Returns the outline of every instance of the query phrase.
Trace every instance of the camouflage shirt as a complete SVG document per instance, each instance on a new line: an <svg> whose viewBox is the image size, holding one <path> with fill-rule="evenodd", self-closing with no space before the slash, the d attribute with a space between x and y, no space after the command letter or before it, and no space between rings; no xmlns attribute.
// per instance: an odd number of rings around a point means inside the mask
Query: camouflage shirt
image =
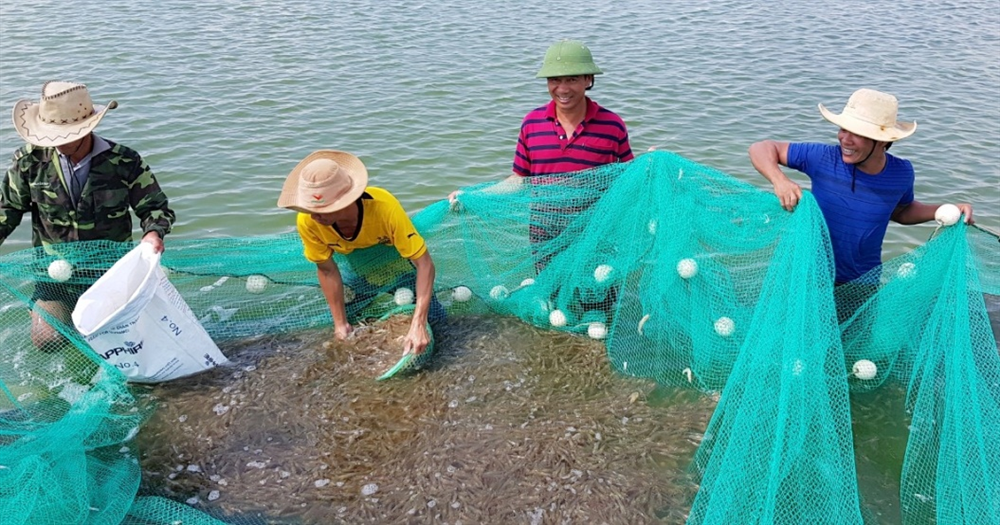
<svg viewBox="0 0 1000 525"><path fill-rule="evenodd" d="M87 181L75 208L55 149L26 144L14 153L12 163L0 184L0 245L20 223L24 213L32 212L32 245L37 246L84 240L108 240L122 242L131 241L133 226L130 206L138 217L144 234L155 230L162 237L169 233L176 216L168 206L168 199L159 186L150 168L138 153L127 147L108 141L112 148L93 156Z"/></svg>

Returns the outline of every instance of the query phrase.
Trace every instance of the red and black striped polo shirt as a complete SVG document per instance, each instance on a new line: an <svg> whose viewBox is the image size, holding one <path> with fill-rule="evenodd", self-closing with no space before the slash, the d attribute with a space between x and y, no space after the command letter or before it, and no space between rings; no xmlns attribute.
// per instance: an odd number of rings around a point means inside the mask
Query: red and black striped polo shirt
<svg viewBox="0 0 1000 525"><path fill-rule="evenodd" d="M588 97L586 116L572 136L567 136L556 118L555 101L529 112L523 120L513 164L513 172L523 176L532 176L575 172L615 162L626 162L633 158L626 127L622 119L615 113L602 107Z"/></svg>

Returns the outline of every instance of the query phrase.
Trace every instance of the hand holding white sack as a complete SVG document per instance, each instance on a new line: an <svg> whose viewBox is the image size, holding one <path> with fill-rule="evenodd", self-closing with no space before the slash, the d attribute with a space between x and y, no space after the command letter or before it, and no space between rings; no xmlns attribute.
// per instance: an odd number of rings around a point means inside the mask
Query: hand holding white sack
<svg viewBox="0 0 1000 525"><path fill-rule="evenodd" d="M160 256L149 243L141 243L118 261L80 297L72 314L74 325L94 351L133 382L152 383L188 376L228 362L160 267Z"/></svg>

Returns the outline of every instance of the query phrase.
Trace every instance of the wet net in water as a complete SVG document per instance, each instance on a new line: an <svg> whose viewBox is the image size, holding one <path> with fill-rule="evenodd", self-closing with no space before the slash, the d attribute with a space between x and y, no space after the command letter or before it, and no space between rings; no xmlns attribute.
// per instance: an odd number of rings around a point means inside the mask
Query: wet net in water
<svg viewBox="0 0 1000 525"><path fill-rule="evenodd" d="M0 466L0 512L13 523L336 522L425 520L535 522L589 517L610 522L765 523L997 523L1000 507L1000 362L996 337L1000 268L996 235L960 224L940 229L928 243L869 272L859 282L834 288L830 246L822 216L808 192L794 214L783 211L772 194L667 152L651 152L631 162L565 176L469 188L454 206L439 202L413 217L437 264L437 297L449 312L426 371L376 383L362 359L366 349L384 348L377 331L392 332L391 319L344 346L326 345L331 319L295 236L171 241L163 259L169 278L234 365L156 387L133 387L90 350L71 327L49 317L68 343L48 353L33 348L27 310L37 283L54 284L46 269L62 257L75 268L67 284L85 287L131 246L81 242L0 257L0 387ZM350 291L349 312L353 318L379 318L396 308L396 290L412 286L412 268L389 249L339 261ZM874 488L888 480L895 484L889 495ZM873 429L873 421L885 422L890 434Z"/></svg>

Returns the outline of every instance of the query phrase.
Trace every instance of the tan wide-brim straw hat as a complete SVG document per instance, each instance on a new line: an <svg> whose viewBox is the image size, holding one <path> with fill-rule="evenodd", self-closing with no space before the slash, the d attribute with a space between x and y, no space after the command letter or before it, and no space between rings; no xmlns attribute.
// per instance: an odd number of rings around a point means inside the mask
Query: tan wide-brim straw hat
<svg viewBox="0 0 1000 525"><path fill-rule="evenodd" d="M903 122L897 121L898 102L895 96L870 89L862 88L852 94L841 114L835 114L826 109L822 104L818 105L820 112L825 119L852 133L878 141L891 142L906 138L914 133L917 126L916 122Z"/></svg>
<svg viewBox="0 0 1000 525"><path fill-rule="evenodd" d="M312 153L297 164L286 179L277 203L278 207L291 209L302 213L313 214L331 213L343 209L355 202L366 189L368 178L367 169L359 158L349 153L332 150L320 150Z"/></svg>
<svg viewBox="0 0 1000 525"><path fill-rule="evenodd" d="M20 100L14 106L12 116L15 129L22 139L31 144L43 147L54 147L72 143L85 137L95 129L109 109L117 108L117 103L113 100L106 106L93 104L86 85L68 82L51 81L43 84L41 98L38 103L27 100Z"/></svg>

